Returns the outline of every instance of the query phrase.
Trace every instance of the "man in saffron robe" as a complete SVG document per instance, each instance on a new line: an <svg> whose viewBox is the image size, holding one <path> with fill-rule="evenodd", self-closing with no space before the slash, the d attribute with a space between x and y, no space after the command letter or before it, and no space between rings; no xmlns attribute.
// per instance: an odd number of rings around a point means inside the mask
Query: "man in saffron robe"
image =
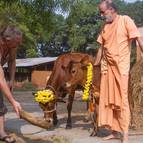
<svg viewBox="0 0 143 143"><path fill-rule="evenodd" d="M116 133L119 132L123 134L123 138L121 140L122 143L128 142L128 130L130 118L130 113L128 99L128 81L130 65L130 55L131 51L130 47L132 39L136 39L143 52L143 41L141 41L140 34L136 26L131 18L127 16L118 15L116 5L110 0L102 0L99 5L99 9L101 14L104 18L105 24L97 40L101 45L99 49L95 63L95 66L101 62L101 74L102 72L101 80L100 93L99 112L99 116L98 125L112 129L112 134L103 139L109 139L116 138Z"/></svg>

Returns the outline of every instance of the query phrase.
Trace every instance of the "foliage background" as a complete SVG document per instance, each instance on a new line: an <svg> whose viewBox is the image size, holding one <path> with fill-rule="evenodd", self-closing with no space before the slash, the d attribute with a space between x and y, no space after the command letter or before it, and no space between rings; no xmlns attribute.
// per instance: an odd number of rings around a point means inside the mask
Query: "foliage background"
<svg viewBox="0 0 143 143"><path fill-rule="evenodd" d="M96 50L98 47L96 40L102 26L102 21L98 17L98 4L99 0L0 0L0 28L1 30L6 26L10 24L18 26L22 30L23 34L23 43L18 52L17 58L21 58L51 56L57 56L63 53L70 52L86 52L90 54L95 55ZM143 1L138 1L134 3L127 3L122 0L115 0L115 3L117 3L119 9L119 13L128 15L133 18L138 26L143 26Z"/></svg>

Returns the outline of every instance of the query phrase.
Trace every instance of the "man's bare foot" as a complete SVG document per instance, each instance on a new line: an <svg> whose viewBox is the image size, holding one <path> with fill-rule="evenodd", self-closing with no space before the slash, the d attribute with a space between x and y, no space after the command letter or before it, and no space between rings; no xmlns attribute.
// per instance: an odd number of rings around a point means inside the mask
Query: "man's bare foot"
<svg viewBox="0 0 143 143"><path fill-rule="evenodd" d="M128 133L123 133L123 138L121 142L122 143L128 143Z"/></svg>
<svg viewBox="0 0 143 143"><path fill-rule="evenodd" d="M114 131L113 131L111 135L110 133L110 135L103 138L103 140L118 139L121 139L121 137L118 132Z"/></svg>
<svg viewBox="0 0 143 143"><path fill-rule="evenodd" d="M104 137L103 140L106 140L115 139L115 137L112 133L111 135Z"/></svg>

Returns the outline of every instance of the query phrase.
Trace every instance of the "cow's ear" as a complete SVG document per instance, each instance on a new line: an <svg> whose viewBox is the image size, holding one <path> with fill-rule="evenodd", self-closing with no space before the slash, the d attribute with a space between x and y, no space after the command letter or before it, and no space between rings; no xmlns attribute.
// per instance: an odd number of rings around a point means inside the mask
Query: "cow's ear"
<svg viewBox="0 0 143 143"><path fill-rule="evenodd" d="M80 61L82 62L80 62L82 66L81 65L82 69L87 69L88 64L91 63L93 64L93 58L91 56L87 55Z"/></svg>
<svg viewBox="0 0 143 143"><path fill-rule="evenodd" d="M90 63L94 64L93 63L93 58L91 56L87 55L83 57L80 62L81 64L86 66Z"/></svg>
<svg viewBox="0 0 143 143"><path fill-rule="evenodd" d="M82 64L81 62L81 68L84 70L88 69L87 68L87 64L82 63L84 64Z"/></svg>
<svg viewBox="0 0 143 143"><path fill-rule="evenodd" d="M84 65L87 66L89 62L89 58L90 57L86 56L82 58L80 62L84 67Z"/></svg>

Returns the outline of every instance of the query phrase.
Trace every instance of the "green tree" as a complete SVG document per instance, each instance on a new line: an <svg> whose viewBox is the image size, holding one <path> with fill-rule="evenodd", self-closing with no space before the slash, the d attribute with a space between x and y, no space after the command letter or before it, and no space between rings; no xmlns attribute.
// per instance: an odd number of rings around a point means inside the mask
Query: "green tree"
<svg viewBox="0 0 143 143"><path fill-rule="evenodd" d="M17 26L22 30L23 34L23 44L18 53L18 58L22 58L29 57L30 54L31 56L32 51L37 54L33 54L32 56L36 56L40 54L39 50L41 46L45 45L50 42L56 30L57 24L60 21L56 19L55 9L59 7L63 7L63 11L67 10L66 9L66 3L69 1L65 1L59 0L60 1L46 0L3 0L1 1L0 2L0 25L1 29L7 25L12 24Z"/></svg>
<svg viewBox="0 0 143 143"><path fill-rule="evenodd" d="M67 19L68 31L67 29L68 37L68 44L70 45L71 51L75 51L86 52L89 50L87 49L96 48L96 39L98 34L100 30L100 28L101 22L99 21L98 20L93 23L82 24L81 21L83 20L87 21L92 18L96 17L97 14L98 16L98 7L97 5L98 1L96 0L85 0L87 1L82 0L78 0L72 5L71 6L68 18Z"/></svg>
<svg viewBox="0 0 143 143"><path fill-rule="evenodd" d="M18 53L18 58L32 57L43 56L57 56L63 53L71 51L85 52L94 53L98 46L96 40L102 26L102 22L98 18L98 4L99 0L0 0L0 23L1 31L7 24L12 24L18 26L22 30L23 34L23 43ZM139 1L132 3L127 3L122 0L113 0L118 5L119 9L119 13L124 14L131 16L135 21L137 25L141 26L143 23L143 18L142 14L143 6L143 2Z"/></svg>

